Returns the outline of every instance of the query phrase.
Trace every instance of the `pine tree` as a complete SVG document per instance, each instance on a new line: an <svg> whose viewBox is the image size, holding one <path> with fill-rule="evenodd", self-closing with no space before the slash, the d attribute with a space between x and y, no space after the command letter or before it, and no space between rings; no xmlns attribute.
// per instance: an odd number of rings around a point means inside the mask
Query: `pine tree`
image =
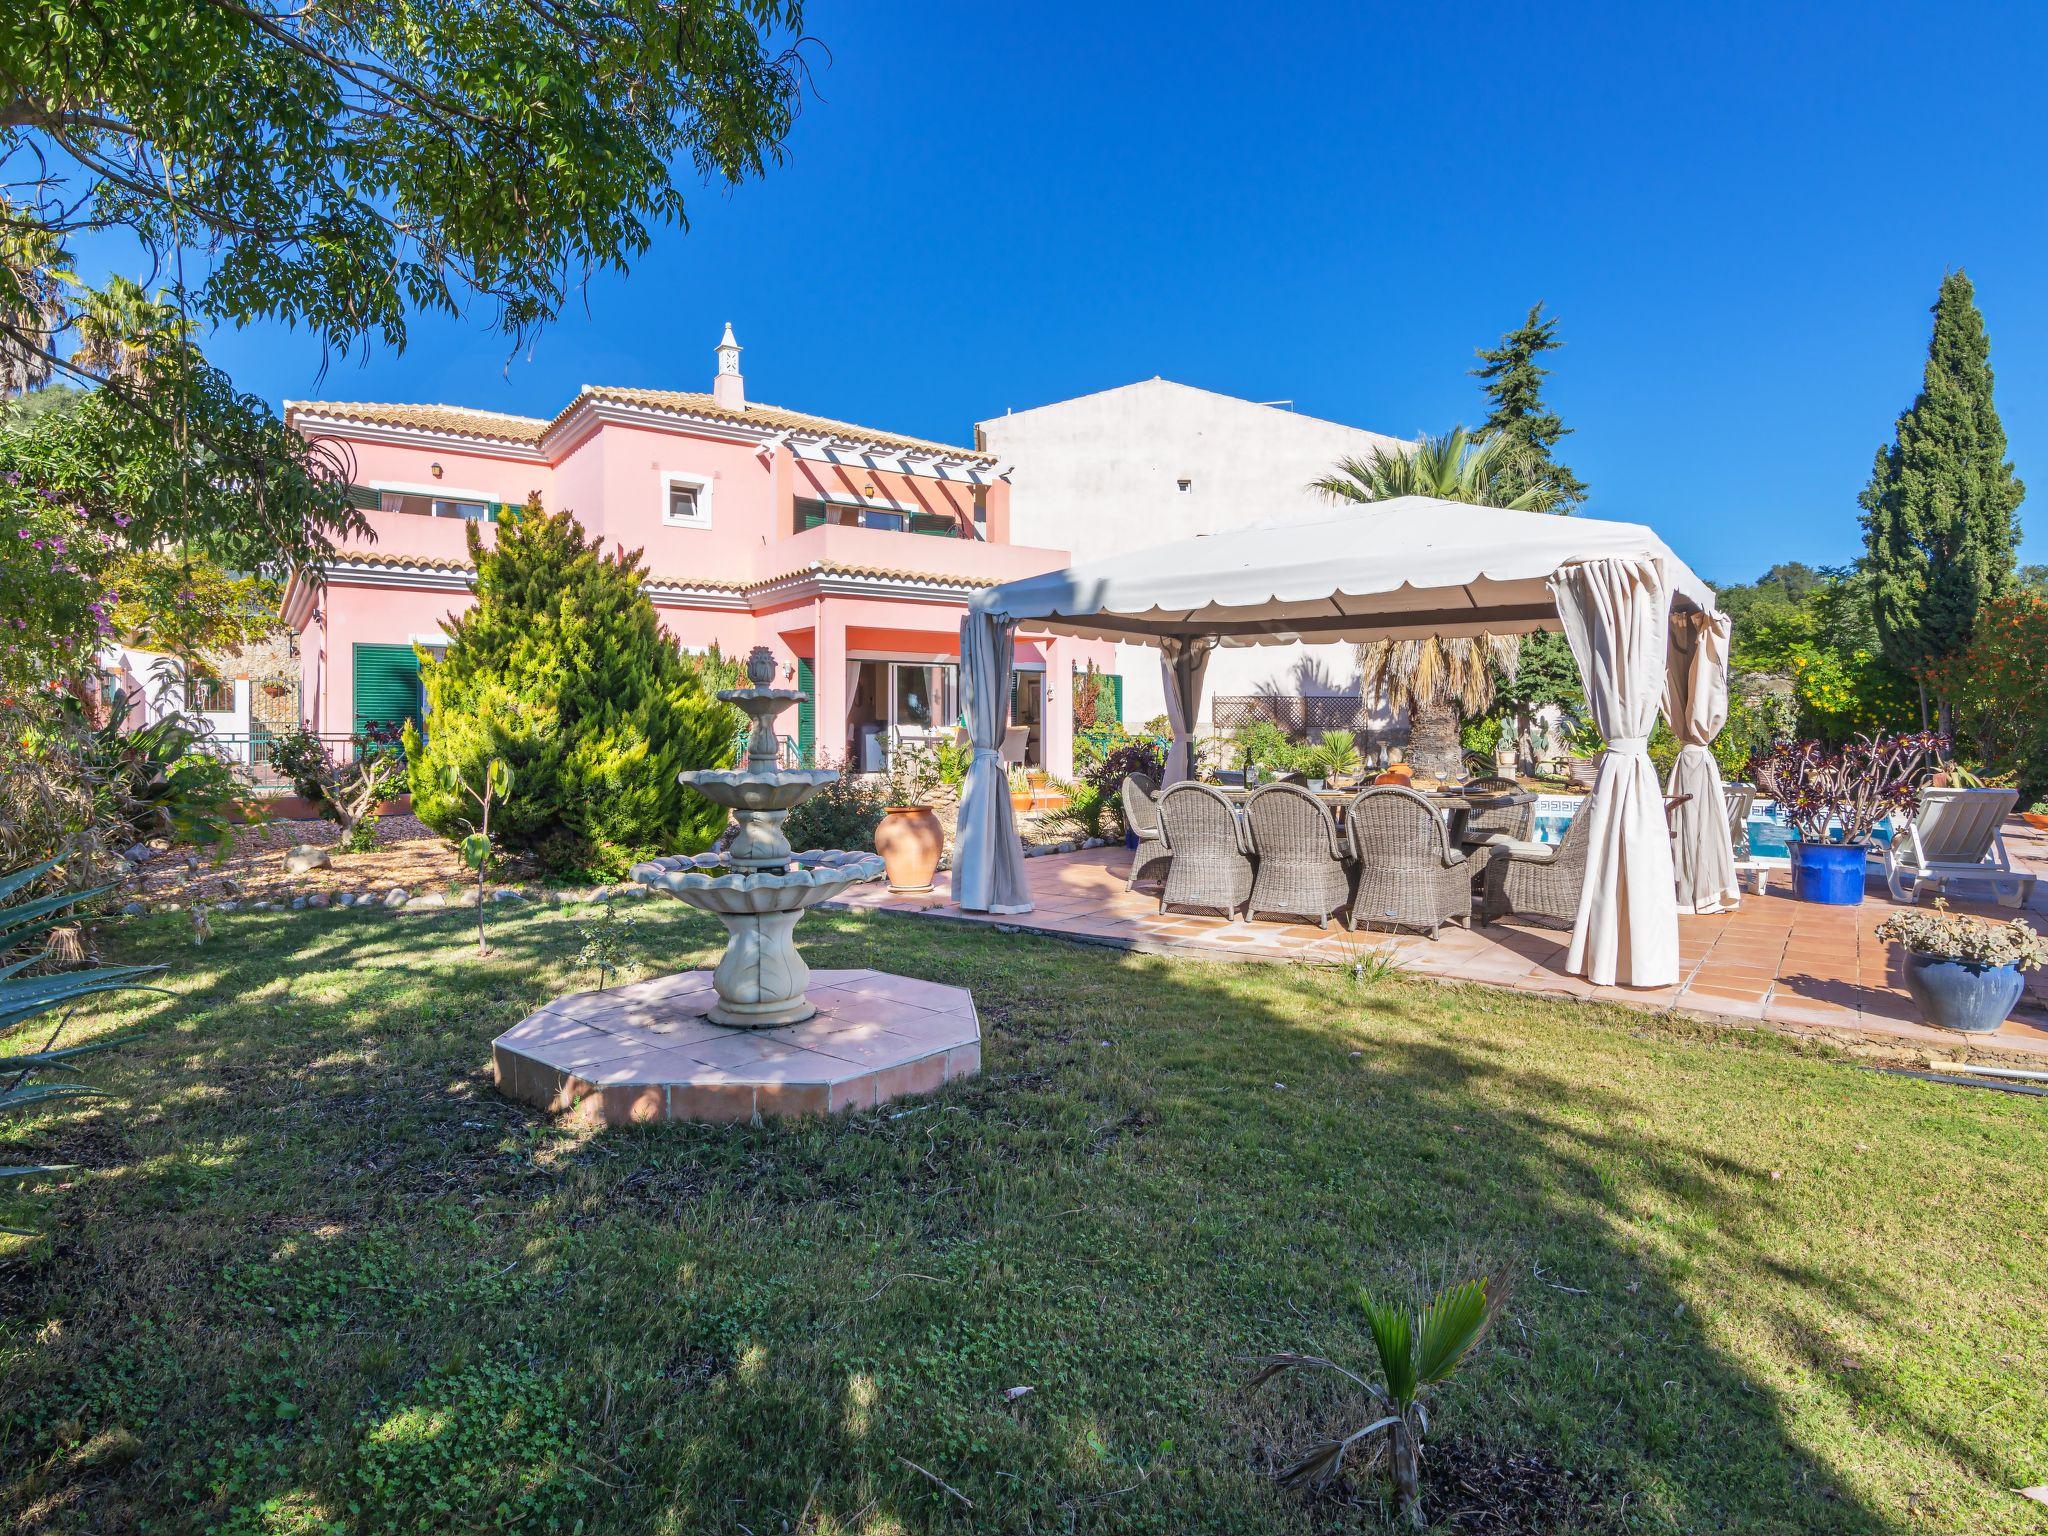
<svg viewBox="0 0 2048 1536"><path fill-rule="evenodd" d="M1962 650L1971 640L1980 606L2013 584L2019 536L2017 511L2025 491L2006 456L2006 438L1994 402L1987 333L1967 276L1959 270L1944 277L1938 297L1921 392L1897 422L1893 443L1878 451L1870 481L1860 496L1879 641L1888 660L1912 676ZM1942 727L1951 717L1947 699L1938 699Z"/></svg>
<svg viewBox="0 0 2048 1536"><path fill-rule="evenodd" d="M1471 371L1485 381L1491 410L1479 433L1482 441L1501 435L1519 445L1528 471L1548 481L1556 494L1551 510L1569 515L1586 499L1587 487L1569 468L1555 459L1557 441L1571 432L1541 398L1542 382L1552 372L1538 363L1541 355L1564 345L1556 339L1557 317L1543 317L1541 301L1532 307L1523 326L1504 335L1500 347L1476 351L1484 366Z"/></svg>
<svg viewBox="0 0 2048 1536"><path fill-rule="evenodd" d="M470 554L478 572L475 607L450 622L450 644L441 660L422 657L422 680L429 706L427 740L409 725L406 735L415 813L438 832L458 838L468 829L458 778L476 784L493 758L505 762L519 791L493 812L495 846L531 858L548 872L616 875L637 858L707 847L724 825L724 812L676 780L679 770L729 765L744 721L705 687L700 666L661 631L646 594L639 551L602 557L569 511L548 515L535 497L516 519L501 522L495 548L483 549L476 526L468 528Z"/></svg>

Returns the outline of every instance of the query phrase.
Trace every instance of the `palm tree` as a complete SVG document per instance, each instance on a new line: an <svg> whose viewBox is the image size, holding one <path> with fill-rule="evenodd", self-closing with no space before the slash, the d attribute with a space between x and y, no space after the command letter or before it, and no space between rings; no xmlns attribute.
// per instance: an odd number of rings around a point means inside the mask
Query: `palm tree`
<svg viewBox="0 0 2048 1536"><path fill-rule="evenodd" d="M119 380L131 385L139 384L149 358L183 342L191 328L173 305L152 297L137 282L115 274L103 290L86 290L74 320L79 342L70 362L77 368L105 380Z"/></svg>
<svg viewBox="0 0 2048 1536"><path fill-rule="evenodd" d="M1497 675L1513 676L1520 647L1519 638L1484 635L1476 637L1370 641L1357 647L1363 692L1408 715L1411 732L1409 759L1421 772L1443 779L1457 778L1462 762L1459 730L1463 719L1484 715L1492 706ZM1311 486L1335 502L1371 503L1411 495L1515 510L1546 511L1556 500L1551 486L1533 475L1524 452L1508 438L1496 436L1476 442L1462 425L1442 435L1426 436L1410 450L1390 452L1376 448L1369 459L1347 458Z"/></svg>
<svg viewBox="0 0 2048 1536"><path fill-rule="evenodd" d="M1485 715L1492 708L1497 674L1512 676L1519 656L1520 638L1483 635L1469 638L1433 636L1425 639L1366 641L1357 647L1363 695L1382 698L1390 709L1406 711L1410 722L1409 760L1418 771L1444 780L1458 778L1463 760L1460 732L1462 720Z"/></svg>
<svg viewBox="0 0 2048 1536"><path fill-rule="evenodd" d="M1460 425L1444 435L1425 436L1411 448L1391 452L1375 447L1369 459L1347 458L1340 460L1335 471L1312 482L1311 487L1336 501L1374 502L1408 494L1513 510L1546 511L1556 502L1555 490L1535 473L1524 450L1505 435L1476 440Z"/></svg>

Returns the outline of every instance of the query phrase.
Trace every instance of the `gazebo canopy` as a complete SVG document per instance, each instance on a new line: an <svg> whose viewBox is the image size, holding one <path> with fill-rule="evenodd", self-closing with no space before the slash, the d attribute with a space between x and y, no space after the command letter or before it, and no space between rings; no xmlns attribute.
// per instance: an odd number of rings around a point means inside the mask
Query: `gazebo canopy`
<svg viewBox="0 0 2048 1536"><path fill-rule="evenodd" d="M1549 579L1567 564L1610 558L1647 558L1656 562L1676 608L1713 611L1712 591L1646 525L1487 508L1420 497L1403 497L1203 536L1009 583L977 594L970 609L1038 629L1088 638L1150 643L1211 637L1221 646L1520 633L1560 627Z"/></svg>
<svg viewBox="0 0 2048 1536"><path fill-rule="evenodd" d="M1167 779L1187 777L1208 656L1216 646L1516 634L1556 627L1565 633L1581 672L1590 712L1606 743L1593 788L1569 833L1586 868L1566 967L1600 984L1667 986L1678 980L1677 904L1715 911L1737 899L1720 775L1708 746L1725 719L1727 620L1715 610L1712 592L1648 526L1404 497L1204 536L995 587L974 597L962 622L963 699L975 748L956 839L955 896L966 910L1020 912L1030 910L998 750L1008 720L1008 660L1016 628L1157 645L1161 653L1172 737ZM1672 826L1647 745L1661 711L1682 742L1668 792L1686 813Z"/></svg>

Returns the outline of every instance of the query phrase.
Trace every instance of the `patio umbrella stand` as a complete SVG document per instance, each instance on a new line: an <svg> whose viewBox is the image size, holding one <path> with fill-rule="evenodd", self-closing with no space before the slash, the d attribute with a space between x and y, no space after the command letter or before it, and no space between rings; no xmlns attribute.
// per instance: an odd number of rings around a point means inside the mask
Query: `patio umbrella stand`
<svg viewBox="0 0 2048 1536"><path fill-rule="evenodd" d="M754 721L742 769L684 771L680 780L731 811L736 828L724 851L666 857L635 865L633 879L716 916L728 931L727 946L716 967L558 999L493 1042L499 1087L515 1098L605 1124L668 1119L732 1121L868 1107L978 1071L981 1039L968 990L868 970L811 972L794 945L794 930L804 911L884 873L880 856L843 850L791 851L783 826L790 811L839 777L832 770L780 768L773 719L806 694L771 687L777 664L767 647L756 647L747 660L751 687L720 692Z"/></svg>

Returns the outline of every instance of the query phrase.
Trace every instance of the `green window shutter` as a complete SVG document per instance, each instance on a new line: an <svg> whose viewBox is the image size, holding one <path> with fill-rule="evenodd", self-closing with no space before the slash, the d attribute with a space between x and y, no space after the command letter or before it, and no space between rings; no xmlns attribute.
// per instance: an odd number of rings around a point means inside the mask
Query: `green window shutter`
<svg viewBox="0 0 2048 1536"><path fill-rule="evenodd" d="M411 644L377 644L359 643L354 646L353 667L354 691L354 731L360 734L372 725L385 725L410 720L417 724L424 722L418 658Z"/></svg>
<svg viewBox="0 0 2048 1536"><path fill-rule="evenodd" d="M1121 674L1113 674L1108 677L1111 708L1115 719L1120 722L1123 720L1123 706L1124 680Z"/></svg>
<svg viewBox="0 0 2048 1536"><path fill-rule="evenodd" d="M381 506L381 493L371 487L353 484L346 487L346 498L349 506L361 510L378 510Z"/></svg>
<svg viewBox="0 0 2048 1536"><path fill-rule="evenodd" d="M797 504L798 531L805 531L822 525L828 520L825 505L821 502L801 499Z"/></svg>
<svg viewBox="0 0 2048 1536"><path fill-rule="evenodd" d="M919 534L946 537L958 536L959 526L954 517L944 514L918 512L910 514L908 527L910 532Z"/></svg>
<svg viewBox="0 0 2048 1536"><path fill-rule="evenodd" d="M798 704L798 731L797 742L800 763L807 766L815 762L816 732L814 672L813 659L798 657L796 664L797 671L796 686L808 696Z"/></svg>

